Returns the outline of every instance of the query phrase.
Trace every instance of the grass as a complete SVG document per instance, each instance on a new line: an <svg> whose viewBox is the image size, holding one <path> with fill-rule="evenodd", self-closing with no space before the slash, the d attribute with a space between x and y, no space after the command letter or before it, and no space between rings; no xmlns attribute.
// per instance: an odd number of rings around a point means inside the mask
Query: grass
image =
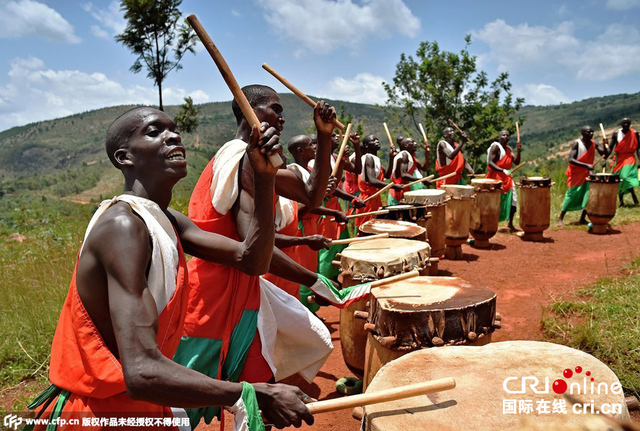
<svg viewBox="0 0 640 431"><path fill-rule="evenodd" d="M640 397L640 259L636 259L624 271L627 275L615 279L607 278L599 280L593 285L577 292L576 299L568 301L556 301L547 308L542 321L545 337L550 341L567 345L591 354L609 366L616 374L624 387L625 393Z"/></svg>

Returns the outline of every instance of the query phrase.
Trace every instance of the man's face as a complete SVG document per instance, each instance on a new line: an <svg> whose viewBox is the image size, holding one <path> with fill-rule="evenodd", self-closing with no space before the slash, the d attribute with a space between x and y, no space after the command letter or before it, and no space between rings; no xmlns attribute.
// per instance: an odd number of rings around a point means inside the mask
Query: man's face
<svg viewBox="0 0 640 431"><path fill-rule="evenodd" d="M400 142L400 146L401 150L404 150L413 153L417 150L417 145L415 141L411 138L405 138Z"/></svg>
<svg viewBox="0 0 640 431"><path fill-rule="evenodd" d="M444 128L443 135L444 139L449 142L453 142L455 139L455 133L452 128L446 128L445 130Z"/></svg>
<svg viewBox="0 0 640 431"><path fill-rule="evenodd" d="M594 132L592 128L590 127L585 127L587 128L583 128L581 131L583 138L587 140L591 140L593 138L594 134Z"/></svg>
<svg viewBox="0 0 640 431"><path fill-rule="evenodd" d="M631 123L631 121L627 119L624 119L620 124L622 128L622 129L625 133L629 130Z"/></svg>
<svg viewBox="0 0 640 431"><path fill-rule="evenodd" d="M261 104L254 108L254 110L260 122L268 122L271 127L275 127L279 133L282 132L284 126L285 120L283 113L283 108L279 96L274 92L270 92L270 94Z"/></svg>
<svg viewBox="0 0 640 431"><path fill-rule="evenodd" d="M169 116L158 110L151 109L142 116L132 120L138 123L128 141L127 150L134 167L138 171L144 172L153 175L163 173L171 177L184 178L187 174L187 164L185 156L185 150L175 124Z"/></svg>
<svg viewBox="0 0 640 431"><path fill-rule="evenodd" d="M334 131L332 134L331 148L332 152L333 152L338 149L339 145L338 136Z"/></svg>
<svg viewBox="0 0 640 431"><path fill-rule="evenodd" d="M303 150L305 158L312 159L316 158L315 157L317 146L317 138L309 138L311 139L307 143L302 145L301 147Z"/></svg>
<svg viewBox="0 0 640 431"><path fill-rule="evenodd" d="M509 142L510 138L510 134L508 131L504 130L499 134L499 142L502 144L506 144Z"/></svg>
<svg viewBox="0 0 640 431"><path fill-rule="evenodd" d="M380 149L381 148L379 140L376 136L372 135L370 135L366 147L367 151L373 154L376 154Z"/></svg>

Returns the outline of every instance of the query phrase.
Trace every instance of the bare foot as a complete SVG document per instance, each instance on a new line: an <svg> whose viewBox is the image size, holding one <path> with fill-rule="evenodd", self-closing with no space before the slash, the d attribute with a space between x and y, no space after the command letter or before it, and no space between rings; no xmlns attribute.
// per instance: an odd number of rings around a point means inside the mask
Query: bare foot
<svg viewBox="0 0 640 431"><path fill-rule="evenodd" d="M585 225L589 223L585 220L587 219L580 219L579 222L580 225Z"/></svg>
<svg viewBox="0 0 640 431"><path fill-rule="evenodd" d="M562 227L564 226L564 222L562 220L558 220L557 223L557 227Z"/></svg>
<svg viewBox="0 0 640 431"><path fill-rule="evenodd" d="M518 231L518 229L512 225L509 225L508 227L510 232L513 233L519 232Z"/></svg>

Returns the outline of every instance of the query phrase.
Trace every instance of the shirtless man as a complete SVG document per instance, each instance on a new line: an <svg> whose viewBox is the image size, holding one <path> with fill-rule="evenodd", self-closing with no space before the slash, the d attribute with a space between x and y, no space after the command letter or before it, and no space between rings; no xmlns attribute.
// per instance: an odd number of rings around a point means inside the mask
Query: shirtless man
<svg viewBox="0 0 640 431"><path fill-rule="evenodd" d="M425 160L424 164L419 161L415 155L418 145L412 138L398 137L400 152L393 157L393 165L391 178L394 183L405 185L422 177L421 170L425 170L428 165L429 151L429 146L425 143L424 147L425 151ZM389 205L394 205L399 203L403 197L405 191L397 192L393 189L390 193ZM424 184L420 183L411 187L411 190L416 190L424 188Z"/></svg>
<svg viewBox="0 0 640 431"><path fill-rule="evenodd" d="M436 182L436 187L439 188L445 184L466 184L462 176L464 170L466 169L470 175L476 175L473 169L467 162L462 152L463 146L468 140L467 133L461 133L462 143L455 142L455 131L450 127L446 127L443 131L443 139L437 144L436 153L436 169L439 176L443 176L455 171L456 175L445 180Z"/></svg>
<svg viewBox="0 0 640 431"><path fill-rule="evenodd" d="M254 128L246 153L255 174L256 199L250 228L243 242L201 230L184 215L168 207L174 185L187 174L185 151L174 122L163 112L150 108L135 108L116 119L108 129L106 147L110 160L125 176L125 194L103 202L90 223L53 341L50 368L51 390L39 403L49 402L44 417L82 418L101 417L149 417L172 418L185 415L178 408L219 405L232 406L242 397L243 401L254 397L269 421L280 427L314 422L303 402L309 399L294 386L261 384L251 385L215 380L177 364L171 360L182 335L187 291L185 252L254 274L267 272L274 240L272 207L275 169L267 160L267 154L280 152L275 129L262 124L263 137L258 141L258 129ZM58 426L60 430L82 428ZM172 425L156 429L179 429Z"/></svg>

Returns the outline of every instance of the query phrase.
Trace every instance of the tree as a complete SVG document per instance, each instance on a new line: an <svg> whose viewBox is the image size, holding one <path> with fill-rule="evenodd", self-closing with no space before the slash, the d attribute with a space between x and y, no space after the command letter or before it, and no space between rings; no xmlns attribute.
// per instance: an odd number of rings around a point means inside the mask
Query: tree
<svg viewBox="0 0 640 431"><path fill-rule="evenodd" d="M159 109L163 111L162 90L162 83L172 70L178 70L182 68L180 63L184 55L188 52L195 53L196 35L187 23L177 24L181 19L181 13L178 8L183 0L122 0L121 5L127 25L123 33L116 35L114 39L130 49L137 57L130 69L133 73L139 73L145 64L147 72L147 77L153 80L159 91Z"/></svg>
<svg viewBox="0 0 640 431"><path fill-rule="evenodd" d="M199 113L199 108L194 106L193 101L191 97L184 97L185 104L180 105L178 113L174 119L174 121L177 126L178 130L182 133L194 133L197 129L199 125L199 121L197 117Z"/></svg>
<svg viewBox="0 0 640 431"><path fill-rule="evenodd" d="M441 132L445 127L450 126L449 119L453 120L460 128L468 133L470 141L465 147L465 152L471 159L472 165L484 154L489 143L494 140L502 129L513 128L516 114L524 102L524 98L516 98L515 103L507 73L502 73L490 84L486 72L476 70L476 57L469 54L468 49L472 39L468 34L465 38L466 45L458 54L441 50L436 42L422 42L416 53L416 59L403 53L397 66L393 84L383 83L387 96L385 110L395 124L407 133L421 136L418 124L423 123L432 143L437 143L436 136L441 136Z"/></svg>

